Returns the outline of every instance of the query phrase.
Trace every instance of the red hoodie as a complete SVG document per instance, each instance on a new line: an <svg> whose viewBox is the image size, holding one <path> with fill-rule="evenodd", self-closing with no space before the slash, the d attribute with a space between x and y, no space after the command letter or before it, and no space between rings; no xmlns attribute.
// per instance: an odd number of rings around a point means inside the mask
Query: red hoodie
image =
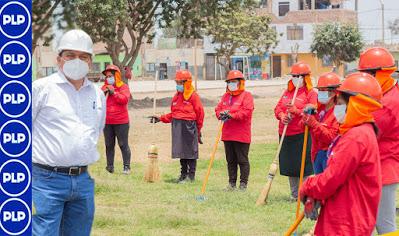
<svg viewBox="0 0 399 236"><path fill-rule="evenodd" d="M172 100L171 107L171 112L160 117L160 120L165 123L170 123L172 119L187 120L195 120L197 125L198 132L199 134L203 125L204 115L204 110L200 98L196 92L193 92L188 100L184 100L183 93L177 92Z"/></svg>
<svg viewBox="0 0 399 236"><path fill-rule="evenodd" d="M317 105L317 92L312 88L309 92L306 87L302 87L298 89L297 97L296 97L294 105L300 110L303 110L307 104L311 104L315 106ZM278 102L274 110L276 118L280 119L279 114L282 113L287 114L287 109L286 105L290 103L294 95L294 90L290 91L286 90L283 95ZM292 119L287 128L286 136L291 136L299 134L304 133L304 127L300 116L292 115ZM280 120L279 124L279 134L282 135L284 125Z"/></svg>
<svg viewBox="0 0 399 236"><path fill-rule="evenodd" d="M243 91L241 94L233 96L228 92L223 95L219 103L215 109L216 116L219 118L219 114L227 109L232 117L232 118L224 123L222 134L222 141L236 141L244 143L251 143L251 127L252 115L254 108L254 102L251 93L247 91Z"/></svg>
<svg viewBox="0 0 399 236"><path fill-rule="evenodd" d="M377 139L372 124L365 123L350 129L334 143L331 152L329 156L326 170L322 173L308 178L301 187L300 196L308 196L323 202L315 230L315 235L332 236L341 235L362 236L371 234L375 226L379 201L382 187L381 178L381 172Z"/></svg>
<svg viewBox="0 0 399 236"><path fill-rule="evenodd" d="M128 107L128 103L131 96L129 86L123 83L123 85L119 87L113 86L115 92L112 94L107 93L106 106L107 104L106 111L106 124L125 124L129 123ZM106 91L108 85L105 81L105 83L102 87L102 91Z"/></svg>
<svg viewBox="0 0 399 236"><path fill-rule="evenodd" d="M338 135L339 125L333 113L334 107L333 107L326 111L323 109L319 111L316 117L319 122L318 124L310 128L311 135L312 139L312 144L311 157L313 163L318 152L322 150L327 150L329 146L336 136Z"/></svg>
<svg viewBox="0 0 399 236"><path fill-rule="evenodd" d="M383 185L387 185L397 183L399 183L399 90L398 86L394 86L394 87L385 93L381 101L383 108L373 113L376 124L379 129L378 136L378 141L380 153L382 174L382 181Z"/></svg>

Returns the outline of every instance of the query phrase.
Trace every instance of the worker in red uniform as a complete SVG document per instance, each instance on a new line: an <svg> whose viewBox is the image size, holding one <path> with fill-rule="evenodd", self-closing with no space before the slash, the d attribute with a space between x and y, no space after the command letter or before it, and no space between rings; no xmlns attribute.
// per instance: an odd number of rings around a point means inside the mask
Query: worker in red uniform
<svg viewBox="0 0 399 236"><path fill-rule="evenodd" d="M240 168L240 183L239 188L244 192L247 188L248 180L250 172L250 165L248 156L251 139L251 127L252 115L254 108L253 98L250 92L245 91L245 81L244 76L240 70L230 70L226 80L227 85L226 92L222 97L215 110L216 115L218 119L224 122L222 133L222 141L224 142L225 152L227 162L229 179L229 183L227 187L229 191L234 190L236 186L238 167Z"/></svg>
<svg viewBox="0 0 399 236"><path fill-rule="evenodd" d="M379 234L383 234L396 231L397 230L396 223L396 191L399 181L399 89L396 80L390 76L396 71L395 60L388 50L384 48L377 47L368 49L361 54L358 67L358 70L371 74L376 78L382 89L383 96L381 100L383 108L373 113L376 124L379 130L377 138L379 146L381 163L382 177L382 183L383 185L376 227Z"/></svg>
<svg viewBox="0 0 399 236"><path fill-rule="evenodd" d="M336 74L332 72L328 72L323 74L319 77L317 86L318 92L318 101L317 114L313 115L305 111L303 118L303 123L309 127L311 133L312 141L311 157L313 164L314 173L317 174L323 172L327 165L327 150L330 144L338 134L339 123L337 121L333 113L334 108L337 98L336 88L340 86L340 77Z"/></svg>
<svg viewBox="0 0 399 236"><path fill-rule="evenodd" d="M337 103L334 109L334 115L340 124L339 135L330 146L328 153L328 164L323 173L310 177L302 184L300 195L303 202L309 197L322 203L319 217L316 224L315 235L345 235L358 236L371 235L375 225L382 186L377 137L378 128L376 127L372 113L383 106L378 102L382 97L382 91L376 79L369 74L358 72L347 76L345 80L337 90L340 92Z"/></svg>
<svg viewBox="0 0 399 236"><path fill-rule="evenodd" d="M114 171L115 144L117 138L118 144L121 150L123 162L123 173L129 175L130 171L131 152L128 141L129 127L128 103L131 96L129 86L122 81L120 69L114 65L108 65L102 73L105 75L105 81L102 89L106 97L106 122L104 130L104 134L106 150L107 163L106 170L112 174Z"/></svg>
<svg viewBox="0 0 399 236"><path fill-rule="evenodd" d="M182 183L195 180L196 166L197 160L199 156L198 143L202 143L201 138L201 129L203 125L204 115L204 110L199 96L195 91L192 85L192 76L190 72L185 70L178 70L175 77L176 87L177 91L172 100L171 107L171 112L160 117L154 116L151 117L151 123L157 123L160 121L164 123L172 123L172 158L180 159L181 168L181 172L180 176L177 180L178 183Z"/></svg>
<svg viewBox="0 0 399 236"><path fill-rule="evenodd" d="M310 74L312 73L309 65L303 62L298 62L292 66L291 71L292 78L288 83L288 87L278 102L274 110L276 118L279 120L279 135L281 140L283 132L284 126L288 125L286 133L279 156L279 162L280 174L289 177L289 181L291 192L291 201L297 201L301 162L301 157L304 141L304 126L302 122L303 109L308 106L317 107L317 92L313 89ZM313 169L310 156L311 156L311 139L308 137L304 176L305 178L313 173ZM295 91L296 86L298 86L297 96L292 106L291 104Z"/></svg>

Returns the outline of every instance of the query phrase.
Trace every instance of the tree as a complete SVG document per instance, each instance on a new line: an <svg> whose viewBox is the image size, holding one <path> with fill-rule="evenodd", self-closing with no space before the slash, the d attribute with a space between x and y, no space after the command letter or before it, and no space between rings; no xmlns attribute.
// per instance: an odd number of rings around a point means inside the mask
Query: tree
<svg viewBox="0 0 399 236"><path fill-rule="evenodd" d="M231 68L230 64L231 58L239 49L247 53L254 55L263 55L272 47L276 45L277 41L277 34L275 30L270 27L271 18L267 16L257 16L249 9L238 8L227 12L222 12L212 20L206 28L206 34L212 37L212 43L216 43L216 55L218 63L222 65L225 68L226 74ZM223 57L225 60L221 60Z"/></svg>
<svg viewBox="0 0 399 236"><path fill-rule="evenodd" d="M398 35L399 33L399 18L397 18L393 21L390 21L389 24L389 28L391 32L392 35Z"/></svg>
<svg viewBox="0 0 399 236"><path fill-rule="evenodd" d="M181 5L179 0L169 1L171 0L104 0L100 1L96 0L76 0L78 25L90 35L95 42L104 42L107 51L111 58L113 63L121 68L128 67L132 67L139 52L142 43L146 40L150 40L154 37L154 33L153 29L156 23L160 29L168 26L174 17L177 7Z"/></svg>
<svg viewBox="0 0 399 236"><path fill-rule="evenodd" d="M40 39L43 39L47 45L53 38L54 34L49 31L54 24L58 24L57 25L59 29L63 29L72 27L74 20L74 8L73 1L69 0L33 0L32 3L32 51L34 51Z"/></svg>
<svg viewBox="0 0 399 236"><path fill-rule="evenodd" d="M321 59L325 57L329 57L333 62L336 67L340 67L344 62L350 62L356 60L359 56L362 49L364 45L361 34L356 26L350 25L346 25L335 23L327 23L316 26L316 27L313 33L314 34L313 41L311 45L311 51L316 53L317 57Z"/></svg>

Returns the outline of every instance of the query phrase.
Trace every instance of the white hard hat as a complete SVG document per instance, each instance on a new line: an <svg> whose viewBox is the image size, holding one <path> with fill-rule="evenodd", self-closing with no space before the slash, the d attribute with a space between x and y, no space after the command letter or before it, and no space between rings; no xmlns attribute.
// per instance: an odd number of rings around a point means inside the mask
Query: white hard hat
<svg viewBox="0 0 399 236"><path fill-rule="evenodd" d="M60 53L64 50L74 50L83 52L88 53L92 55L93 53L93 42L89 35L85 32L81 30L77 29L75 29L67 32L62 36L60 40L58 45L57 52Z"/></svg>

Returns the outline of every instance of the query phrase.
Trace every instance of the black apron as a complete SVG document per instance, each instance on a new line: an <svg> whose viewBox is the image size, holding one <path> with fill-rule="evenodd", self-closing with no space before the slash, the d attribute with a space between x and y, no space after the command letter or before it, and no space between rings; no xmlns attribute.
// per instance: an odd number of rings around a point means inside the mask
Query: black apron
<svg viewBox="0 0 399 236"><path fill-rule="evenodd" d="M198 131L196 121L173 119L172 122L172 158L185 159L198 159Z"/></svg>
<svg viewBox="0 0 399 236"><path fill-rule="evenodd" d="M279 156L279 161L280 175L288 176L293 177L300 177L300 172L302 152L304 140L304 133L285 137L283 143ZM313 174L313 167L311 161L311 138L309 134L308 136L307 149L306 153L305 164L304 176L308 176Z"/></svg>

